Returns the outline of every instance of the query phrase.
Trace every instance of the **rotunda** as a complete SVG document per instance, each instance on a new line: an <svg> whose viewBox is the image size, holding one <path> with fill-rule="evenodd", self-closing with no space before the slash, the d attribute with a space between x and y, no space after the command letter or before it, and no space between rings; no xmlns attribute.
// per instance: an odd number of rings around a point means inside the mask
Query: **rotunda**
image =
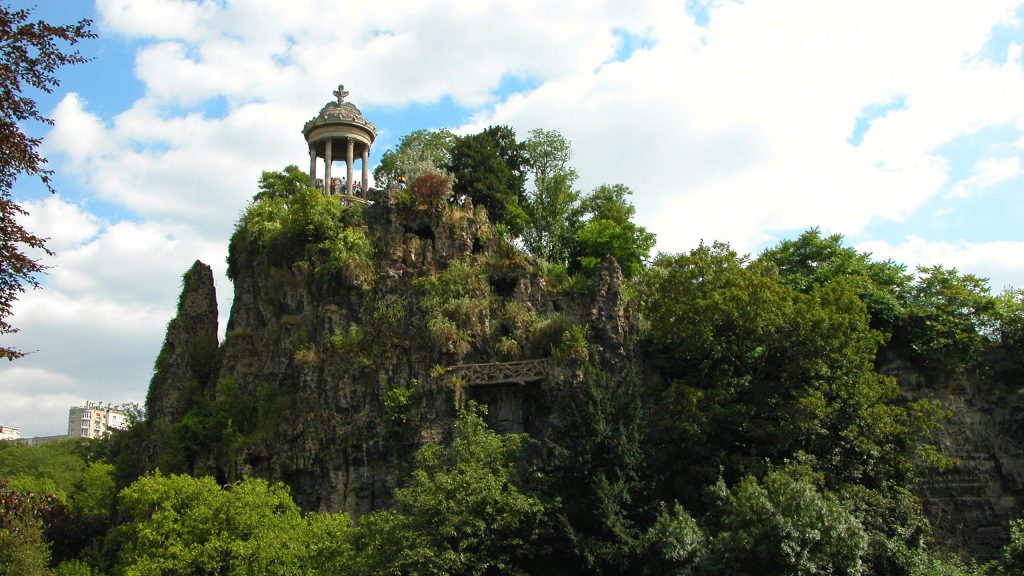
<svg viewBox="0 0 1024 576"><path fill-rule="evenodd" d="M316 161L318 157L324 159L324 181L326 190L331 193L332 173L332 166L337 154L346 164L346 179L343 194L352 195L354 187L353 176L353 166L355 158L359 158L361 162L360 192L365 194L369 180L368 160L370 148L377 134L374 125L363 117L359 109L353 103L344 101L350 92L344 90L344 85L339 85L337 90L333 92L337 100L328 103L322 108L319 114L304 125L303 132L309 148L310 162L310 184L316 186Z"/></svg>

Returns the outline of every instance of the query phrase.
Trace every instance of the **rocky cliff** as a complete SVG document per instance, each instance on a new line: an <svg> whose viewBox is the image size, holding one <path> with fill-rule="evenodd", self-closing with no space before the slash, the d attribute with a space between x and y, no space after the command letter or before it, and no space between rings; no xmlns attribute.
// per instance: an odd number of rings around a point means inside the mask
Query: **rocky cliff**
<svg viewBox="0 0 1024 576"><path fill-rule="evenodd" d="M427 190L374 191L366 204L308 191L301 197L268 200L249 207L232 239L229 267L234 284L234 300L224 341L218 344L216 299L210 268L198 262L185 274L177 317L170 322L150 388L140 468L215 475L223 481L254 475L288 483L296 500L306 509L360 513L389 504L394 485L411 464L414 451L425 442L446 440L458 406L471 400L487 406L490 426L504 432L528 432L538 440L561 421L560 407L582 378L583 361L615 374L633 365L637 322L636 305L627 298L621 273L613 258L605 260L588 283L570 279L563 270L539 265L501 235L481 210ZM943 453L956 461L952 469L923 479L917 490L939 541L980 558L992 558L1007 539L1007 523L1024 509L1024 398L1015 386L972 386L938 394L907 366L891 361L882 371L895 375L907 391L939 398L954 414L938 437Z"/></svg>
<svg viewBox="0 0 1024 576"><path fill-rule="evenodd" d="M211 328L216 334L216 308L209 268L197 263L186 275L177 317L171 323L149 395L148 468L214 474L226 482L245 474L287 482L297 502L306 509L360 513L388 504L396 479L411 465L413 452L423 442L445 439L458 405L472 400L488 406L492 426L503 431L526 431L539 438L558 417L558 399L581 375L574 367L584 358L611 370L622 369L631 359L636 311L626 300L621 272L612 258L603 263L592 285L573 283L562 270L542 269L496 231L484 212L467 202L453 204L426 190L374 191L367 204L321 195L255 204L242 219L232 240L229 267L234 283L234 300L224 341L210 349Z"/></svg>
<svg viewBox="0 0 1024 576"><path fill-rule="evenodd" d="M157 360L155 372L146 401L148 417L153 421L164 422L176 421L182 417L191 401L188 396L193 389L208 382L216 368L216 358L218 343L218 313L212 269L207 265L197 261L183 276L181 295L179 299L176 317L169 322L164 343Z"/></svg>
<svg viewBox="0 0 1024 576"><path fill-rule="evenodd" d="M1024 507L1024 393L996 389L974 390L943 394L938 397L953 414L938 437L942 453L956 462L949 470L929 476L919 484L918 492L937 539L951 549L965 551L980 559L995 559L1008 540L1007 526L1010 520L1019 517Z"/></svg>

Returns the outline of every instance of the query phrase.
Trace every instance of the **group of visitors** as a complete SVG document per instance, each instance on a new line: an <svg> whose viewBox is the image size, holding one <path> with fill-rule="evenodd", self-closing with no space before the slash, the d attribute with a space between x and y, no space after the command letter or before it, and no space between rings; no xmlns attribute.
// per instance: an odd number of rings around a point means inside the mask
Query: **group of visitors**
<svg viewBox="0 0 1024 576"><path fill-rule="evenodd" d="M340 178L331 178L330 189L330 194L343 194L347 193L347 177L342 177ZM362 186L361 181L357 180L354 183L352 193L358 196L362 194Z"/></svg>

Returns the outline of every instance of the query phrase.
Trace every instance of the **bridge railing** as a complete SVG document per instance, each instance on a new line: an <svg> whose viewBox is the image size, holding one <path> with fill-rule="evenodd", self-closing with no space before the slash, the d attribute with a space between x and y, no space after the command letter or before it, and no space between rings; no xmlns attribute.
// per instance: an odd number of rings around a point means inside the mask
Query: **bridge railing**
<svg viewBox="0 0 1024 576"><path fill-rule="evenodd" d="M447 367L446 372L447 377L459 377L467 386L492 385L518 383L522 384L542 380L548 373L550 369L550 362L545 359L498 363L464 364Z"/></svg>

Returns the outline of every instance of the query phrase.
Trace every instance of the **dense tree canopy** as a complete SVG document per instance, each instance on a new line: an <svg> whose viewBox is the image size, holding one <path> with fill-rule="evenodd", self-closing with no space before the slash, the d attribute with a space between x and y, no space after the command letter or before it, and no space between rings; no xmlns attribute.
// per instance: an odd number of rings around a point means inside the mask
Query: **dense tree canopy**
<svg viewBox="0 0 1024 576"><path fill-rule="evenodd" d="M43 537L43 527L42 518L54 504L51 498L12 488L7 480L0 479L0 574L31 576L46 576L50 557L49 550Z"/></svg>
<svg viewBox="0 0 1024 576"><path fill-rule="evenodd" d="M796 240L787 240L765 251L758 257L759 261L775 264L784 283L801 293L808 293L816 287L832 282L841 281L848 283L864 301L872 318L872 327L889 330L904 312L906 293L911 276L906 273L905 267L891 261L875 261L867 254L843 245L843 236L836 234L823 237L819 229L813 228L803 232Z"/></svg>
<svg viewBox="0 0 1024 576"><path fill-rule="evenodd" d="M481 414L472 408L462 413L455 425L455 437L451 447L428 444L417 453L416 466L407 485L396 491L396 510L399 525L407 537L401 550L394 550L403 572L430 575L455 574L480 575L492 573L513 573L526 558L540 531L543 505L537 497L523 489L522 471L517 465L525 438L521 435L500 435L487 428Z"/></svg>
<svg viewBox="0 0 1024 576"><path fill-rule="evenodd" d="M468 197L475 205L485 207L494 222L503 224L514 237L520 235L528 225L528 216L524 210L525 196L525 158L520 144L516 141L514 132L506 126L493 126L477 134L464 136L458 139L452 149L450 162L448 167L454 177L453 194L457 197Z"/></svg>
<svg viewBox="0 0 1024 576"><path fill-rule="evenodd" d="M831 493L822 491L811 482L782 471L770 471L761 481L749 475L731 489L721 482L713 489L717 499L713 520L709 522L711 531L707 552L700 564L699 574L730 576L741 574L769 574L809 576L843 575L855 576L863 573L863 555L866 551L867 539L861 524L847 506Z"/></svg>
<svg viewBox="0 0 1024 576"><path fill-rule="evenodd" d="M194 478L187 476L164 476L156 473L140 479L120 493L120 511L125 521L110 534L112 546L118 549L115 574L129 576L153 574L236 575L296 575L305 573L306 549L301 541L305 522L284 486L272 486L261 480L250 479L222 489L212 478Z"/></svg>
<svg viewBox="0 0 1024 576"><path fill-rule="evenodd" d="M669 477L688 485L707 485L723 469L727 479L751 473L760 475L766 462L780 463L802 452L814 455L832 487L853 481L876 487L892 481L902 484L911 478L939 411L927 401L904 406L893 379L874 372L874 359L882 337L870 329L865 305L845 283L829 283L805 295L786 287L772 267L740 257L726 245L701 246L687 254L659 257L641 284L641 306L651 326L650 342L652 357L665 373L665 386L657 402L656 440Z"/></svg>

